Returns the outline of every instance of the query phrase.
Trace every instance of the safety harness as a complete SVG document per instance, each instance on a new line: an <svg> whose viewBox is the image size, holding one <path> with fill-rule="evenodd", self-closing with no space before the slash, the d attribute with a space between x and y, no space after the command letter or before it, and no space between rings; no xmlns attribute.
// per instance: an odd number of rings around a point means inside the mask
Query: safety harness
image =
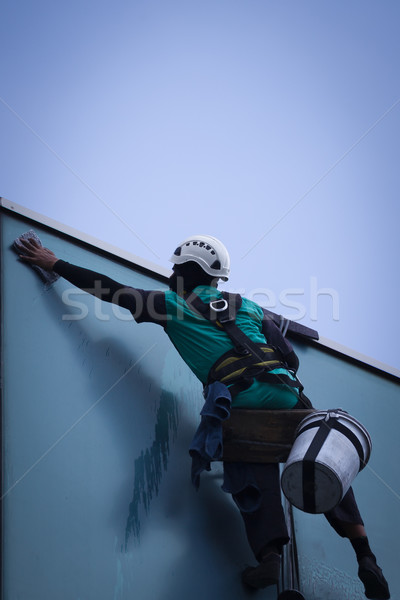
<svg viewBox="0 0 400 600"><path fill-rule="evenodd" d="M210 369L207 383L219 381L229 386L230 393L234 396L250 387L255 379L266 383L286 385L292 388L297 388L297 394L306 406L310 401L302 393L303 387L301 383L292 371L293 378L286 374L270 373L274 369L282 368L289 370L279 349L266 343L257 343L250 339L236 324L236 315L242 304L242 299L240 295L226 292L222 292L222 298L206 303L193 292L185 298L188 305L192 310L207 319L218 328L224 330L235 346L222 355Z"/></svg>

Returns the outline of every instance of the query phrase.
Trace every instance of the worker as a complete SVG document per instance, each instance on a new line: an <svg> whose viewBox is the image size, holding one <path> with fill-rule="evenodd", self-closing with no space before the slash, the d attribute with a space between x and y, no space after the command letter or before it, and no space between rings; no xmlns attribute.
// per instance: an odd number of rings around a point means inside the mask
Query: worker
<svg viewBox="0 0 400 600"><path fill-rule="evenodd" d="M47 271L53 271L81 289L94 295L102 300L115 303L129 310L138 323L151 322L162 326L183 359L197 377L205 386L218 380L219 369L228 363L225 380L232 397L232 408L296 409L313 406L302 392L302 387L296 376L299 361L290 343L256 303L241 297L231 322L252 346L257 345L268 359L264 361L245 349L247 364L243 369L228 366L239 360L234 338L218 323L213 322L203 309L212 306L217 312L231 307L224 292L219 291L217 286L219 279L227 281L230 273L230 258L224 245L217 239L208 235L196 235L186 239L177 247L172 256L173 270L167 291L143 290L123 285L104 275L65 262L33 239L23 241L24 252L20 258ZM280 570L282 548L289 540L282 504L278 464L256 464L244 463L224 463L224 489L231 493L240 510L244 523L248 541L257 561L257 566L245 568L241 579L249 587L259 589L278 583ZM364 585L366 598L381 600L390 599L389 587L370 547L366 531L351 488L337 506L325 515L330 524L341 537L348 538L355 552L358 563L358 576ZM250 511L243 506L243 488L235 488L235 478L238 472L253 482L258 492L257 505Z"/></svg>

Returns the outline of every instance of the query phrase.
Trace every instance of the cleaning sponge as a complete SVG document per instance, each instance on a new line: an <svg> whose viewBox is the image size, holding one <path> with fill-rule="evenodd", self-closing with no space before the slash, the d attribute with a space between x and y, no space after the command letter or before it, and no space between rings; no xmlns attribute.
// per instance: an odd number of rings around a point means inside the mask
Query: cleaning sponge
<svg viewBox="0 0 400 600"><path fill-rule="evenodd" d="M43 245L34 230L31 229L20 236L14 240L12 247L19 255L27 255L26 249L21 242L23 240L31 239L35 240L38 245L43 246ZM30 265L39 275L45 283L50 285L56 281L60 276L53 271L49 272L36 265Z"/></svg>

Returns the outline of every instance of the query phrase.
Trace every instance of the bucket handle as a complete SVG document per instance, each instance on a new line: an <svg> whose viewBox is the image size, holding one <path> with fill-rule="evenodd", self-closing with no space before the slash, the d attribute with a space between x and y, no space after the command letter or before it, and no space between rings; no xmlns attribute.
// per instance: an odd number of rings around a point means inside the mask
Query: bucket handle
<svg viewBox="0 0 400 600"><path fill-rule="evenodd" d="M348 438L355 448L359 457L360 464L359 471L363 469L367 463L365 460L362 446L359 440L355 434L349 429L339 421L339 416L328 413L325 418L310 423L299 429L299 433L306 431L315 427L320 427L324 426L330 429L330 430L334 429L338 431L343 435Z"/></svg>

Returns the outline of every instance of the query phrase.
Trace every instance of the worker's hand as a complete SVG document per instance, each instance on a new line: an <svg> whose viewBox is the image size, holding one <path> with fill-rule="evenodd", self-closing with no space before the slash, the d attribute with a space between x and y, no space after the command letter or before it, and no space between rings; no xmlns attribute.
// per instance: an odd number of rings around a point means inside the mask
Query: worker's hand
<svg viewBox="0 0 400 600"><path fill-rule="evenodd" d="M52 271L54 264L59 260L56 256L52 251L47 248L41 246L32 238L25 240L21 240L27 254L28 255L20 255L20 258L25 261L29 262L34 265L38 266L47 271Z"/></svg>

